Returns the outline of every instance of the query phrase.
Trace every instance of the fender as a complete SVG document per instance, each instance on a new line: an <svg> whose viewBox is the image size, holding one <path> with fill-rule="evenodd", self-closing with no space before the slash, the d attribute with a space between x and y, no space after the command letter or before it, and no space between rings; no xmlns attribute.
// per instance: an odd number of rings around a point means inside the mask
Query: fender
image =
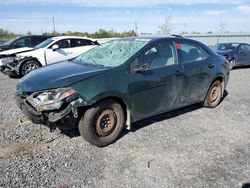
<svg viewBox="0 0 250 188"><path fill-rule="evenodd" d="M126 119L126 129L129 130L131 129L131 123L133 122L133 118L131 113L130 110L127 99L124 94L118 92L112 91L108 92L106 92L96 96L93 98L89 100L88 101L85 97L81 97L71 103L72 106L76 108L82 107L86 107L91 106L103 100L110 99L116 100L117 102L121 104L124 110L125 115Z"/></svg>

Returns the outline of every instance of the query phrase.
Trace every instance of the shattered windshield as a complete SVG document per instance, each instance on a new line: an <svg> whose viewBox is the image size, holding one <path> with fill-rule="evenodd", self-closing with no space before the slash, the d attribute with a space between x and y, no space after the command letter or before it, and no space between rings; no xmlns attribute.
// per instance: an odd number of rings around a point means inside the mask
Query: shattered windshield
<svg viewBox="0 0 250 188"><path fill-rule="evenodd" d="M84 64L89 63L107 67L115 67L120 65L124 63L150 41L150 39L130 39L126 40L114 40L96 47L84 53L73 60L75 62L86 63Z"/></svg>

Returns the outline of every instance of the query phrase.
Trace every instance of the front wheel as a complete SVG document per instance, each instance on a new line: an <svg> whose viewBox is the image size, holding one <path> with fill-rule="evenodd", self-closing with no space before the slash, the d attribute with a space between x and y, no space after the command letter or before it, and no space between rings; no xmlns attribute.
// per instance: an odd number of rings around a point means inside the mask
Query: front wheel
<svg viewBox="0 0 250 188"><path fill-rule="evenodd" d="M79 131L81 135L87 141L91 144L95 145L99 147L103 147L108 145L112 143L117 140L121 133L124 127L124 112L120 104L115 101L111 100L106 100L99 103L98 103L91 108L86 111L82 117L79 123Z"/></svg>
<svg viewBox="0 0 250 188"><path fill-rule="evenodd" d="M40 65L37 61L33 60L29 60L27 61L22 65L21 70L21 75L23 76L36 69L40 67Z"/></svg>
<svg viewBox="0 0 250 188"><path fill-rule="evenodd" d="M204 104L205 107L212 108L216 107L220 102L222 97L222 83L218 80L214 82L211 86L207 94Z"/></svg>

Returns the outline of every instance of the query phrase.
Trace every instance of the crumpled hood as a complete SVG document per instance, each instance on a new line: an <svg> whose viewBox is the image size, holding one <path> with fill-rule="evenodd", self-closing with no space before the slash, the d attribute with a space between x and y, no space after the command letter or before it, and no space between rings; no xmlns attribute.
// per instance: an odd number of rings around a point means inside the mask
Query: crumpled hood
<svg viewBox="0 0 250 188"><path fill-rule="evenodd" d="M45 90L62 87L66 87L85 79L102 73L106 71L108 69L106 68L105 68L90 64L85 64L69 62L70 61L63 61L65 62L61 62L46 66L38 69L31 72L21 79L21 80L17 85L16 90L19 94L38 91Z"/></svg>
<svg viewBox="0 0 250 188"><path fill-rule="evenodd" d="M24 52L30 51L34 49L35 48L27 47L24 47L15 49L7 50L0 52L0 56L3 55L10 55L19 53Z"/></svg>

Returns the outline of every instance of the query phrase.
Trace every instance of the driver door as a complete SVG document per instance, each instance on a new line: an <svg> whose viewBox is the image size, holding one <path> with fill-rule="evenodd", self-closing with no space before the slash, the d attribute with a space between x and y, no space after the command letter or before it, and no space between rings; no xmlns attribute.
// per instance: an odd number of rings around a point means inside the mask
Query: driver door
<svg viewBox="0 0 250 188"><path fill-rule="evenodd" d="M58 41L45 50L46 63L49 64L61 61L64 61L70 59L71 57L72 52L70 50L71 46L70 41L70 39L63 39ZM58 45L59 48L54 50L52 47L54 45Z"/></svg>
<svg viewBox="0 0 250 188"><path fill-rule="evenodd" d="M156 43L150 47L142 54L131 64L128 89L130 105L131 111L134 116L134 120L139 120L162 112L174 108L180 104L182 98L183 70L182 65L178 63L176 56L176 52L175 47L173 42L169 41L162 41ZM137 71L138 67L144 67L146 70Z"/></svg>

